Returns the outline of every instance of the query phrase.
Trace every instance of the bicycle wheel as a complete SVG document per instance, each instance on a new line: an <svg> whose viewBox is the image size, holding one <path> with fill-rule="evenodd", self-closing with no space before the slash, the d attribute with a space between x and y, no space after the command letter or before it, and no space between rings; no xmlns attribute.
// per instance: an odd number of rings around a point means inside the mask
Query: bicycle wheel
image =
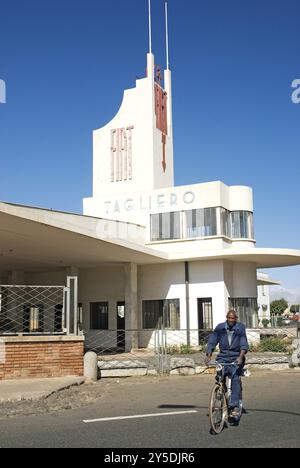
<svg viewBox="0 0 300 468"><path fill-rule="evenodd" d="M211 427L212 431L216 434L221 433L224 427L227 417L228 411L226 397L225 393L221 385L216 384L213 389L211 395L210 401L209 412Z"/></svg>

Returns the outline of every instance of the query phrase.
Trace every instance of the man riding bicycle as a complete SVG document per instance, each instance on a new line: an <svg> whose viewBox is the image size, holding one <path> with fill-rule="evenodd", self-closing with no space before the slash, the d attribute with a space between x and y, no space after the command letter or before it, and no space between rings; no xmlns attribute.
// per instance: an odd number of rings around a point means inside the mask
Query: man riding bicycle
<svg viewBox="0 0 300 468"><path fill-rule="evenodd" d="M234 310L230 310L225 318L227 318L226 322L219 324L209 338L207 347L206 362L208 364L217 345L219 344L220 351L217 357L217 362L227 363L229 364L235 361L238 367L230 366L225 366L224 371L224 376L229 376L232 380L232 392L230 406L231 416L235 418L239 416L239 406L241 391L241 383L240 378L243 372L243 368L245 364L245 356L248 351L249 347L247 338L245 325L239 322L238 321L238 316Z"/></svg>

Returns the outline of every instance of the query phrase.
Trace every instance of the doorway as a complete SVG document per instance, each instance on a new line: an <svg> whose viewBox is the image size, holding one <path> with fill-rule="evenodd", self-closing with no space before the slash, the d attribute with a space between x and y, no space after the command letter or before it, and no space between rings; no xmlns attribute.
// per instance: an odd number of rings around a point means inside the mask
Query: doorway
<svg viewBox="0 0 300 468"><path fill-rule="evenodd" d="M198 326L199 330L211 331L213 328L213 317L212 302L212 298L198 298Z"/></svg>
<svg viewBox="0 0 300 468"><path fill-rule="evenodd" d="M125 350L125 342L126 338L125 325L125 302L117 302L117 346L118 350L122 351Z"/></svg>

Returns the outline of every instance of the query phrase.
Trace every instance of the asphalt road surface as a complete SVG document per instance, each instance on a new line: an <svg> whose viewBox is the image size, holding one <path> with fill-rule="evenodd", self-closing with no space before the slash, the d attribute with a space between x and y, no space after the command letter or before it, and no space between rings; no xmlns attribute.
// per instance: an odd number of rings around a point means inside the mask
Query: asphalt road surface
<svg viewBox="0 0 300 468"><path fill-rule="evenodd" d="M230 427L217 436L209 434L209 422L207 411L210 390L213 384L214 378L206 375L184 377L112 379L99 381L93 389L99 394L96 400L79 408L33 416L18 416L0 421L0 448L34 447L53 447L70 448L74 447L129 448L186 448L249 447L300 448L300 371L254 372L249 379L244 379L244 402L246 411L238 427ZM85 390L83 386L78 393L78 399Z"/></svg>

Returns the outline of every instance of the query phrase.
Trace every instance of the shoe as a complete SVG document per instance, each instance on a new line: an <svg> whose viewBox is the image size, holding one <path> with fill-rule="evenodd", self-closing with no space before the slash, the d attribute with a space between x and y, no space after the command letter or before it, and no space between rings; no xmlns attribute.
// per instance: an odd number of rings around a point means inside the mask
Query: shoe
<svg viewBox="0 0 300 468"><path fill-rule="evenodd" d="M236 418L240 417L240 408L238 407L234 407L232 411L231 412L231 417Z"/></svg>

